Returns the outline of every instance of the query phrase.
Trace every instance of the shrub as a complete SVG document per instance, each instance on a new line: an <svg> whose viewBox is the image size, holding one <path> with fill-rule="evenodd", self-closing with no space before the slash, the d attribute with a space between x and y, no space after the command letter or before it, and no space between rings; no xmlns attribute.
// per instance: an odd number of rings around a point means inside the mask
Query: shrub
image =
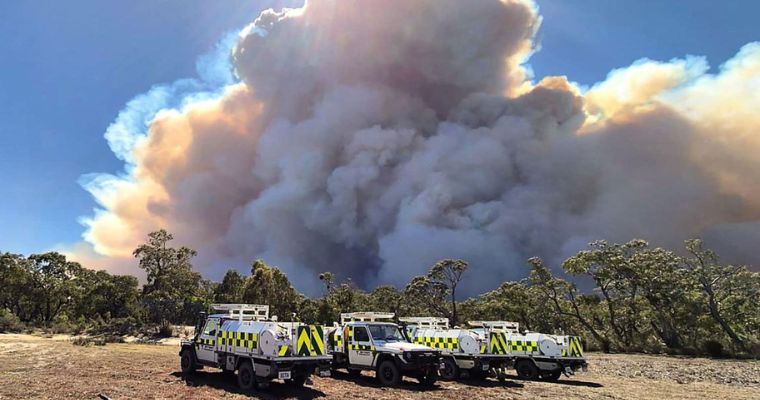
<svg viewBox="0 0 760 400"><path fill-rule="evenodd" d="M703 348L704 352L708 354L709 356L718 358L724 356L724 349L723 344L719 341L710 339L703 342Z"/></svg>
<svg viewBox="0 0 760 400"><path fill-rule="evenodd" d="M56 316L53 320L53 322L50 328L51 332L56 334L67 333L71 333L77 331L77 327L75 323L71 321L65 313L63 313Z"/></svg>
<svg viewBox="0 0 760 400"><path fill-rule="evenodd" d="M74 345L87 347L93 344L93 340L91 338L83 336L78 336L70 339L71 343Z"/></svg>
<svg viewBox="0 0 760 400"><path fill-rule="evenodd" d="M174 328L169 322L165 320L159 325L158 330L158 335L161 337L172 337L174 334Z"/></svg>
<svg viewBox="0 0 760 400"><path fill-rule="evenodd" d="M5 309L0 309L0 333L15 333L23 331L24 326L18 317L9 310Z"/></svg>

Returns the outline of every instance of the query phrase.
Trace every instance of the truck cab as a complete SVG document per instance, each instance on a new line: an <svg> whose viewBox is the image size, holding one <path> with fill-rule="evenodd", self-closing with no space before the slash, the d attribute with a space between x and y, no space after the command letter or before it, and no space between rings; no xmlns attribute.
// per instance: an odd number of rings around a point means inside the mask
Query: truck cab
<svg viewBox="0 0 760 400"><path fill-rule="evenodd" d="M418 344L412 343L397 324L380 320L394 318L392 313L346 313L341 315L341 322L328 331L328 347L333 357L333 368L346 368L351 376L358 376L362 370L375 371L377 378L383 386L394 386L399 384L403 376L415 377L422 385L433 385L437 379L437 372L440 367L440 351Z"/></svg>

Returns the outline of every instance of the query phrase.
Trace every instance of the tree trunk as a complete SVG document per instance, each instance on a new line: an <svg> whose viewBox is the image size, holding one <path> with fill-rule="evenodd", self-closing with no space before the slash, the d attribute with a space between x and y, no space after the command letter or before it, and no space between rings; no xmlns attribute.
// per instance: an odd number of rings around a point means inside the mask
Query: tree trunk
<svg viewBox="0 0 760 400"><path fill-rule="evenodd" d="M715 294L711 287L703 282L703 286L708 296L708 304L711 316L715 319L737 348L741 350L746 350L745 343L736 333L733 329L722 316L719 309L719 305L715 298Z"/></svg>
<svg viewBox="0 0 760 400"><path fill-rule="evenodd" d="M456 299L455 295L456 289L455 287L452 287L452 321L451 326L453 327L457 325L457 316Z"/></svg>

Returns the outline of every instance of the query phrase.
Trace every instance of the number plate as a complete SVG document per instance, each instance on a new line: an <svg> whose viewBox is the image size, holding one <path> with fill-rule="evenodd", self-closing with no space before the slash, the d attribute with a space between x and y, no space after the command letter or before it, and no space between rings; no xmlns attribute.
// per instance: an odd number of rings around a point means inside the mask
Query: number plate
<svg viewBox="0 0 760 400"><path fill-rule="evenodd" d="M488 371L490 369L490 365L488 364L482 364L482 370L484 371Z"/></svg>
<svg viewBox="0 0 760 400"><path fill-rule="evenodd" d="M277 378L285 380L286 379L291 379L291 371L280 371Z"/></svg>
<svg viewBox="0 0 760 400"><path fill-rule="evenodd" d="M321 370L320 368L319 375L321 377L330 377L331 375L331 374L330 370Z"/></svg>

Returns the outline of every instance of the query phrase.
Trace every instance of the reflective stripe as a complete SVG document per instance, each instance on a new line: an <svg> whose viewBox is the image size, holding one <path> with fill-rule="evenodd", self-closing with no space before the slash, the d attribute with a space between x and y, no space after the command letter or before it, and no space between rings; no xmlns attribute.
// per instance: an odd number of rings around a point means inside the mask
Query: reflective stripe
<svg viewBox="0 0 760 400"><path fill-rule="evenodd" d="M415 343L422 344L432 348L441 349L455 350L459 348L458 338L448 337L415 337Z"/></svg>
<svg viewBox="0 0 760 400"><path fill-rule="evenodd" d="M244 332L222 331L220 336L217 341L217 345L222 346L232 346L247 349L258 349L258 333Z"/></svg>
<svg viewBox="0 0 760 400"><path fill-rule="evenodd" d="M529 353L538 352L538 343L535 341L511 340L510 339L509 344L510 352L522 352Z"/></svg>
<svg viewBox="0 0 760 400"><path fill-rule="evenodd" d="M369 351L373 351L375 350L375 346L371 345L353 344L349 344L348 346L349 350L358 350Z"/></svg>

